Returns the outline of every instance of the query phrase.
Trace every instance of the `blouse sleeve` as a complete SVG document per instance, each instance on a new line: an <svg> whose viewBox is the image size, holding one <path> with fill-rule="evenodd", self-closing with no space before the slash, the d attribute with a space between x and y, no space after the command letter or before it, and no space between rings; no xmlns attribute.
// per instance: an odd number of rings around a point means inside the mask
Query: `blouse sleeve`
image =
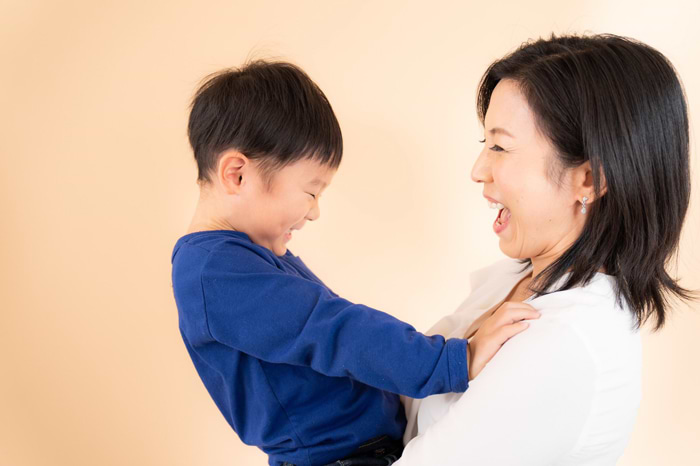
<svg viewBox="0 0 700 466"><path fill-rule="evenodd" d="M541 466L557 464L557 460L575 446L584 428L591 406L595 381L595 365L585 343L573 328L566 324L555 322L534 321L526 331L513 337L470 384L470 388L452 405L444 416L430 425L429 413L420 410L418 424L430 426L408 444L397 466L415 466L429 464L467 464L475 466Z"/></svg>

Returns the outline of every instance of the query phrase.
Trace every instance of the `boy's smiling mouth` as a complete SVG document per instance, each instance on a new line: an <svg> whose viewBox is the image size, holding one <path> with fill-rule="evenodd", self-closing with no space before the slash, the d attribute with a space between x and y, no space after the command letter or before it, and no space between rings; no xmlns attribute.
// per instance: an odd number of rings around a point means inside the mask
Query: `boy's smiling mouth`
<svg viewBox="0 0 700 466"><path fill-rule="evenodd" d="M291 240L292 236L294 230L299 230L302 228L296 228L292 227L285 232L284 237L285 241L287 241Z"/></svg>

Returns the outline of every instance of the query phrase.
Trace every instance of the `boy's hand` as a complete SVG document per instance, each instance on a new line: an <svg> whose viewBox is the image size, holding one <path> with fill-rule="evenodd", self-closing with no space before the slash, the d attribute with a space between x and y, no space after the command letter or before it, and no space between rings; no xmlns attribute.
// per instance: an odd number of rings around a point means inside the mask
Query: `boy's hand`
<svg viewBox="0 0 700 466"><path fill-rule="evenodd" d="M521 321L528 319L536 319L540 317L540 313L528 304L520 302L505 302L487 319L483 323L468 343L467 353L469 380L474 379L507 340L526 329L530 324Z"/></svg>

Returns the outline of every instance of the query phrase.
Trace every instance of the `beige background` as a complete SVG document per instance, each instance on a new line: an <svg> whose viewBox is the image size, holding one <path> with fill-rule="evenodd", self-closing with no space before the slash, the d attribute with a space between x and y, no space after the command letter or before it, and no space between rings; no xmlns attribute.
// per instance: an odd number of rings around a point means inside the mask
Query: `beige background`
<svg viewBox="0 0 700 466"><path fill-rule="evenodd" d="M2 209L0 255L0 465L252 465L266 462L261 452L241 444L216 409L197 376L180 339L170 279L170 254L175 241L186 230L197 196L195 165L185 135L188 101L201 77L220 68L238 64L250 56L279 56L302 65L328 94L344 131L346 156L333 185L324 197L321 220L305 229L290 246L334 289L350 299L372 305L425 329L458 306L468 293L467 273L501 257L490 225L494 217L469 175L481 135L474 108L475 87L487 64L529 38L556 32L612 32L644 40L669 56L684 78L697 137L700 111L700 6L692 1L609 1L457 2L264 2L100 1L0 1L0 182ZM644 399L632 440L619 465L700 465L699 347L700 305L690 307L680 306L664 332L644 336ZM700 229L697 142L693 143L695 193L680 255L679 273L687 287L700 288Z"/></svg>

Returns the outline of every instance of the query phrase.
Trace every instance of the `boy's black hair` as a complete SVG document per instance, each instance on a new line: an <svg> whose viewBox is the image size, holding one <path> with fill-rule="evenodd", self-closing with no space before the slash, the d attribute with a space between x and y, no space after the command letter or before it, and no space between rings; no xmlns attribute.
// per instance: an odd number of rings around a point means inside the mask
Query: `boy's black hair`
<svg viewBox="0 0 700 466"><path fill-rule="evenodd" d="M239 68L226 69L208 76L196 93L192 103L188 126L188 134L198 168L198 184L210 184L221 153L233 148L258 163L268 184L277 170L302 159L311 159L332 168L337 168L341 162L343 146L340 127L329 102L322 91L302 69L290 63L258 60L248 63Z"/></svg>
<svg viewBox="0 0 700 466"><path fill-rule="evenodd" d="M558 172L590 162L597 200L590 207L582 234L568 250L536 277L534 288L538 295L543 294L568 273L561 290L587 283L600 268L616 278L618 299L624 296L640 325L652 316L657 330L664 325L670 297L690 299L698 295L682 286L667 271L667 266L676 253L690 198L689 125L685 96L681 82L669 60L658 51L636 40L609 34L588 36L555 36L526 43L488 68L479 85L477 103L478 116L483 124L495 86L504 78L517 82L537 120L538 126L555 148Z"/></svg>

